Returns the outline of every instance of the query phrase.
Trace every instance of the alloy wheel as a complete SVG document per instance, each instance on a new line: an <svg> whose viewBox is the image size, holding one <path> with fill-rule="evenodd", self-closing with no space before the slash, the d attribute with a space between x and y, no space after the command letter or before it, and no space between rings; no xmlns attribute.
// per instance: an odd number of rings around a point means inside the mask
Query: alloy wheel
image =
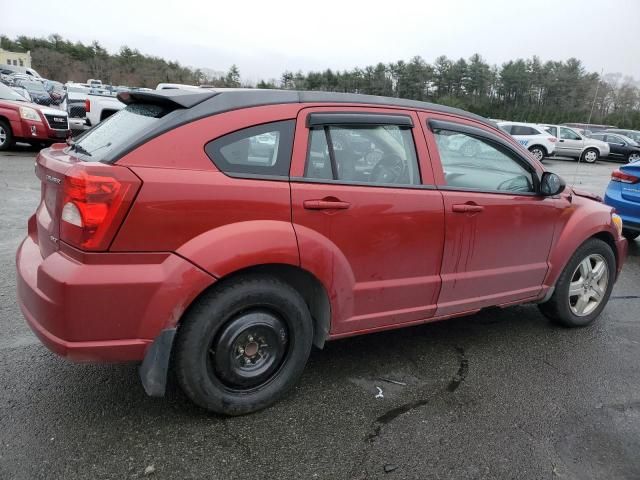
<svg viewBox="0 0 640 480"><path fill-rule="evenodd" d="M7 133L3 127L1 125L0 128L0 146L4 145L7 139Z"/></svg>
<svg viewBox="0 0 640 480"><path fill-rule="evenodd" d="M628 160L629 163L634 162L638 160L640 160L640 154L636 153L634 153L629 155Z"/></svg>
<svg viewBox="0 0 640 480"><path fill-rule="evenodd" d="M608 266L604 257L599 254L591 254L582 260L572 275L568 295L568 300L571 311L577 316L586 316L593 312L600 304L604 298L607 290L609 279L609 275Z"/></svg>

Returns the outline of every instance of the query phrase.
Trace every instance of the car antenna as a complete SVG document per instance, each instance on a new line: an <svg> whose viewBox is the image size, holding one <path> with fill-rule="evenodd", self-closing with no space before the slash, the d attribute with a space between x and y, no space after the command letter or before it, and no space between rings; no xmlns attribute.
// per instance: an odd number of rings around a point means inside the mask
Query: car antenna
<svg viewBox="0 0 640 480"><path fill-rule="evenodd" d="M590 125L597 97L604 69L601 69L601 72L599 76L590 112L587 123L587 125ZM573 189L577 180L578 171L582 157L582 153L578 158L578 159L574 173L574 176L571 187Z"/></svg>

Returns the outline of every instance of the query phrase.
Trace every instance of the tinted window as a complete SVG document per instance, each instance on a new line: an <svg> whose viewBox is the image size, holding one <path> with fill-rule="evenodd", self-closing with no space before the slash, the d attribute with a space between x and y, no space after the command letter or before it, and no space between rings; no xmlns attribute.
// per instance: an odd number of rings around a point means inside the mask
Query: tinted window
<svg viewBox="0 0 640 480"><path fill-rule="evenodd" d="M295 120L287 120L248 128L226 135L208 143L205 148L207 154L218 168L225 173L259 175L288 176L291 158L294 128Z"/></svg>
<svg viewBox="0 0 640 480"><path fill-rule="evenodd" d="M541 134L537 130L531 127L518 125L513 125L511 129L511 134L514 135L521 135L526 136L537 135Z"/></svg>
<svg viewBox="0 0 640 480"><path fill-rule="evenodd" d="M622 138L616 135L606 135L605 141L609 143L616 143L620 144L625 143Z"/></svg>
<svg viewBox="0 0 640 480"><path fill-rule="evenodd" d="M411 130L394 125L342 127L336 126L311 129L305 177L315 179L331 179L345 182L408 185L420 183L420 179L416 155Z"/></svg>
<svg viewBox="0 0 640 480"><path fill-rule="evenodd" d="M435 130L435 135L438 147L447 185L453 187L476 189L486 191L534 192L534 186L531 172L523 166L521 161L517 160L514 154L505 147L487 140L448 130Z"/></svg>
<svg viewBox="0 0 640 480"><path fill-rule="evenodd" d="M552 135L556 137L558 137L558 131L557 127L550 126L552 127L546 127L545 130Z"/></svg>

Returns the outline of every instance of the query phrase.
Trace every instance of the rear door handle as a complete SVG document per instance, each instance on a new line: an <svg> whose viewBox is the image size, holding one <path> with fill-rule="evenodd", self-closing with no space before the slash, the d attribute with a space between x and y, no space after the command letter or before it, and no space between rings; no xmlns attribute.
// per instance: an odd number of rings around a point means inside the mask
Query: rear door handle
<svg viewBox="0 0 640 480"><path fill-rule="evenodd" d="M484 211L484 207L479 205L463 204L456 204L452 205L452 211L458 213L476 213Z"/></svg>
<svg viewBox="0 0 640 480"><path fill-rule="evenodd" d="M350 207L350 203L337 200L306 200L302 203L305 209L314 210L345 209L347 209Z"/></svg>

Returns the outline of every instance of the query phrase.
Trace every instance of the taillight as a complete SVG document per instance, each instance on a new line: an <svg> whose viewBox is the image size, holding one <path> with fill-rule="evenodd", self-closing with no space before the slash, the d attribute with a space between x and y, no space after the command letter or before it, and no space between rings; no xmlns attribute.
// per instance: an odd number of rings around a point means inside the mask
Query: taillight
<svg viewBox="0 0 640 480"><path fill-rule="evenodd" d="M86 112L90 112L90 101L87 97L87 99L85 99L85 110Z"/></svg>
<svg viewBox="0 0 640 480"><path fill-rule="evenodd" d="M140 180L129 170L123 167L110 166L106 167L95 167L75 166L65 176L63 188L60 233L61 240L83 250L107 250L131 203L140 185Z"/></svg>
<svg viewBox="0 0 640 480"><path fill-rule="evenodd" d="M557 138L552 136L547 138L548 141L553 143L557 142Z"/></svg>
<svg viewBox="0 0 640 480"><path fill-rule="evenodd" d="M639 182L640 178L623 172L618 170L612 172L611 176L611 180L614 181L630 184L634 184Z"/></svg>

